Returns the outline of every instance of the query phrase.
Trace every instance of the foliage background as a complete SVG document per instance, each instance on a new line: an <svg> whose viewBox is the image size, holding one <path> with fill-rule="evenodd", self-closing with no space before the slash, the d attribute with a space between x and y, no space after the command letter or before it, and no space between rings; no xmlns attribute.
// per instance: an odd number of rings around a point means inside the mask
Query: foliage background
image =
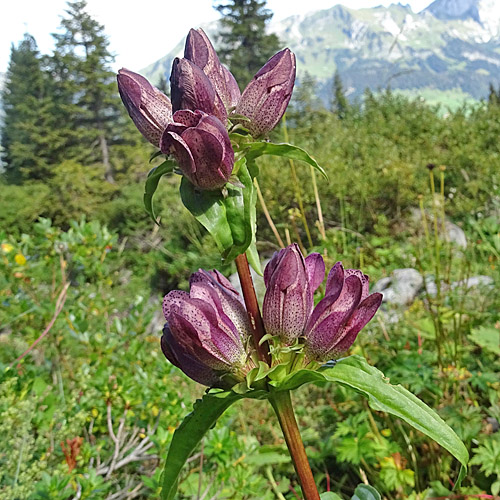
<svg viewBox="0 0 500 500"><path fill-rule="evenodd" d="M186 289L190 273L199 267L234 271L230 264L222 268L214 244L178 201L178 176L163 178L155 199L162 226L154 226L143 209L142 193L152 147L140 138L121 108L111 74L104 29L84 14L84 4L77 1L66 15L64 42L52 57L40 55L29 36L13 52L4 99L6 117L2 137L6 170L0 186L0 304L0 499L89 499L156 498L162 461L174 430L202 390L165 361L159 347L162 295L174 288ZM387 308L363 332L354 348L395 382L405 385L439 413L465 442L473 457L468 476L456 495L498 495L500 489L499 376L500 298L497 285L485 289L447 286L474 275L489 275L498 285L500 250L500 100L495 92L478 105L465 104L454 112L385 90L366 93L362 102L347 102L338 78L329 110L316 99L315 81L309 78L296 90L286 123L274 132L273 141L287 140L310 151L329 174L330 182L317 178L323 221L319 219L311 171L278 158L260 161L260 184L267 207L283 240L299 240L308 251L320 251L331 265L341 259L348 268L361 266L374 282L398 268L414 267L429 279L442 280L442 292L438 298L425 291L406 309ZM301 389L295 396L299 421L317 482L323 491L330 490L349 498L358 482L372 483L388 499L449 497L459 467L448 454L398 420L372 410L352 391L329 384ZM191 458L180 485L180 498L297 498L300 494L275 417L264 403L250 401L228 411ZM458 249L434 232L433 220L442 220L444 214L467 234L468 249ZM279 247L262 210L258 210L258 242L262 259L268 257ZM49 331L29 354L16 361L42 334L55 316L58 298L65 301ZM435 164L436 193L429 189L429 163ZM427 238L419 210L422 205L430 232ZM85 44L97 48L86 53Z"/></svg>

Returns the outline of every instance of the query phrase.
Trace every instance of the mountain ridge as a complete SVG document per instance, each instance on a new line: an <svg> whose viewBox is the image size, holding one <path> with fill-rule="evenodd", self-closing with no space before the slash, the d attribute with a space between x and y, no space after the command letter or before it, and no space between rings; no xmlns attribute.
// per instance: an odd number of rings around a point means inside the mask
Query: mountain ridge
<svg viewBox="0 0 500 500"><path fill-rule="evenodd" d="M321 96L327 99L334 73L337 69L351 97L359 97L367 86L373 90L390 85L393 89L416 94L423 90L434 90L439 93L453 91L465 98L481 99L487 96L489 84L500 82L500 3L495 0L436 0L422 11L415 14L409 5L397 4L360 9L353 9L339 4L328 8L301 15L293 15L270 24L268 29L276 34L296 54L299 81L306 72L318 79ZM173 58L182 55L184 41L182 40L166 56L143 70L143 74L155 83L161 74L168 76ZM218 21L202 26L214 41L218 29Z"/></svg>

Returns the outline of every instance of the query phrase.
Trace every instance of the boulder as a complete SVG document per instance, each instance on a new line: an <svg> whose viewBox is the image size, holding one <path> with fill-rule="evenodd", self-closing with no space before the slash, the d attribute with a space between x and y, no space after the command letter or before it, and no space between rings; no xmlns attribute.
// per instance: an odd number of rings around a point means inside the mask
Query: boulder
<svg viewBox="0 0 500 500"><path fill-rule="evenodd" d="M383 293L383 302L396 305L403 306L408 305L412 303L423 286L423 276L415 269L411 268L395 269L389 277L383 278L374 285L372 291Z"/></svg>

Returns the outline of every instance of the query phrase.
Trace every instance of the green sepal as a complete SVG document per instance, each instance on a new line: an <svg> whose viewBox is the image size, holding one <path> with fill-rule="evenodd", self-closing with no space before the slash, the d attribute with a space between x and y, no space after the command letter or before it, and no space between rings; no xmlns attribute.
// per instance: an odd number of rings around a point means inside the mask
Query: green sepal
<svg viewBox="0 0 500 500"><path fill-rule="evenodd" d="M318 164L316 160L312 157L304 150L296 146L286 143L277 144L269 142L253 142L241 144L245 151L245 157L247 158L247 162L252 162L261 155L270 155L282 157L303 162L308 164L317 170L327 179L329 178L323 168Z"/></svg>
<svg viewBox="0 0 500 500"><path fill-rule="evenodd" d="M435 441L452 454L462 465L455 487L457 488L466 473L469 456L467 449L455 432L441 419L438 414L410 392L400 385L392 386L380 370L370 365L362 356L351 356L338 361L333 367L326 365L317 371L313 371L304 369L293 373L280 381L268 382L278 390L293 390L307 383L334 382L350 387L365 396L368 400L370 407L375 410L385 412L400 418Z"/></svg>
<svg viewBox="0 0 500 500"><path fill-rule="evenodd" d="M176 165L175 161L171 159L167 159L158 166L152 169L149 173L145 184L144 201L145 209L152 219L157 223L156 216L153 207L153 196L158 186L160 179L163 175L171 173L174 169Z"/></svg>

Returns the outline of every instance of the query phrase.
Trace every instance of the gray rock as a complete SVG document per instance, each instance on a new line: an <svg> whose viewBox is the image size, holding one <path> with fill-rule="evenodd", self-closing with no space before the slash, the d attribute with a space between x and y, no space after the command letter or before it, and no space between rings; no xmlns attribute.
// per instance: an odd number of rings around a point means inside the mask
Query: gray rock
<svg viewBox="0 0 500 500"><path fill-rule="evenodd" d="M441 219L439 219L438 228L440 238L452 243L463 249L467 248L467 239L463 230L457 225L448 220L445 220L445 227L444 229L446 234L442 235L442 226ZM412 208L410 212L412 221L417 224L422 224L422 211L418 208ZM431 233L431 239L434 233L433 220L433 215L431 210L425 210L426 217L428 226Z"/></svg>
<svg viewBox="0 0 500 500"><path fill-rule="evenodd" d="M373 291L383 293L383 302L391 304L402 306L411 304L416 297L423 285L423 276L415 269L411 268L395 269L389 277L384 278L378 281L373 287Z"/></svg>
<svg viewBox="0 0 500 500"><path fill-rule="evenodd" d="M447 220L445 223L446 239L452 243L463 249L467 249L467 239L465 234L463 230L458 226Z"/></svg>
<svg viewBox="0 0 500 500"><path fill-rule="evenodd" d="M425 287L429 296L434 297L437 295L437 286L434 275L427 275L425 278Z"/></svg>
<svg viewBox="0 0 500 500"><path fill-rule="evenodd" d="M451 284L452 289L460 287L467 289L474 287L489 287L493 285L494 281L490 276L481 275L475 276L469 278L465 280L458 281Z"/></svg>

